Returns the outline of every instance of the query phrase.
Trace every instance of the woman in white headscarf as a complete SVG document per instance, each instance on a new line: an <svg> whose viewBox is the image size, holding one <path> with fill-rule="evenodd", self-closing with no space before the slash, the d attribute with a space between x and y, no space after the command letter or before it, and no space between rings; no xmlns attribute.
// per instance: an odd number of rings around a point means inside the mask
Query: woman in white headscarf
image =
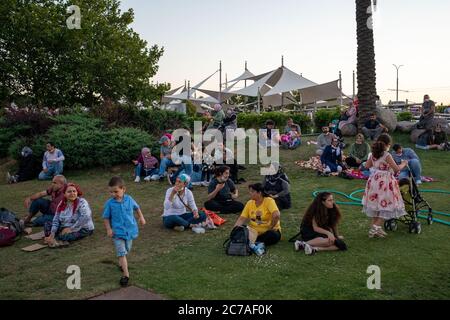
<svg viewBox="0 0 450 320"><path fill-rule="evenodd" d="M203 212L199 212L198 208L197 208L193 194L187 187L190 182L190 175L182 174L176 178L174 187L168 189L166 193L164 204L163 223L166 228L178 231L183 231L186 229L190 228L197 233L204 233L205 230L200 226L206 219L206 214Z"/></svg>

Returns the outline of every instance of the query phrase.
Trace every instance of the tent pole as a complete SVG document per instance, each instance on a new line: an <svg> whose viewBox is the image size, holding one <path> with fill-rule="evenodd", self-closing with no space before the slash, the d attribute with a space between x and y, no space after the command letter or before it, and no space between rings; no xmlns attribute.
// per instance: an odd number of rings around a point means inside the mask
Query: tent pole
<svg viewBox="0 0 450 320"><path fill-rule="evenodd" d="M258 100L257 109L257 113L260 114L260 87L258 87Z"/></svg>
<svg viewBox="0 0 450 320"><path fill-rule="evenodd" d="M222 61L220 61L219 66L220 75L219 78L220 78L219 81L219 103L221 103L221 99L222 87Z"/></svg>
<svg viewBox="0 0 450 320"><path fill-rule="evenodd" d="M339 81L340 97L340 103L341 107L343 105L343 101L342 86L342 74L340 70L339 72Z"/></svg>
<svg viewBox="0 0 450 320"><path fill-rule="evenodd" d="M245 61L245 71L249 70L247 68L247 61ZM247 80L244 81L245 85L245 89L247 86Z"/></svg>
<svg viewBox="0 0 450 320"><path fill-rule="evenodd" d="M187 101L189 101L190 95L190 81L188 81L187 92Z"/></svg>

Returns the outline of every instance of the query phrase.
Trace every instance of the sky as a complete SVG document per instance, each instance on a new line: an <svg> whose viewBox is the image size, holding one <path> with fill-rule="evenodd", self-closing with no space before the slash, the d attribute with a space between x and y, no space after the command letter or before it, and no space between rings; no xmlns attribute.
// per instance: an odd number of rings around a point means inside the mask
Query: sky
<svg viewBox="0 0 450 320"><path fill-rule="evenodd" d="M250 71L257 75L280 67L282 54L286 67L317 83L323 83L338 79L339 71L342 72L344 93L352 95L352 74L356 67L357 44L356 37L355 0L151 0L122 0L121 9L134 8L135 20L131 26L150 46L155 44L164 47L165 52L159 63L159 70L153 82L170 82L173 88L183 85L186 80L190 80L192 86L218 70L220 59L223 66L223 82L226 74L229 80L243 73L246 60ZM405 0L378 0L377 10L374 15L375 25L374 29L377 73L377 91L384 103L396 99L396 69L392 64L403 65L399 72L399 89L410 92L399 92L399 100L421 102L425 93L438 103L450 104L450 25L447 21L450 10L450 0L411 1ZM218 75L206 84L205 88L218 90L219 80Z"/></svg>

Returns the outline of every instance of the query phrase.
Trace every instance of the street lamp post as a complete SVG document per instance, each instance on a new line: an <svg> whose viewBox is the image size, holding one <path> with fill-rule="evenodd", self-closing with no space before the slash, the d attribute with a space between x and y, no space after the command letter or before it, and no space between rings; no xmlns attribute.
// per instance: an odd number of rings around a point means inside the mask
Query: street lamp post
<svg viewBox="0 0 450 320"><path fill-rule="evenodd" d="M398 66L394 64L392 65L396 68L397 72L397 78L396 95L396 100L398 103L399 99L399 69L403 66L405 65L400 65Z"/></svg>

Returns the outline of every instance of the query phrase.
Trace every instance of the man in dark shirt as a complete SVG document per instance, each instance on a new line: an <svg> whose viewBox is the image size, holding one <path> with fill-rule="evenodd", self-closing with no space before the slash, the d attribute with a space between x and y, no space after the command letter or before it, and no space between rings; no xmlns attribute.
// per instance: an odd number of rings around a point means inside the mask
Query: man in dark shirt
<svg viewBox="0 0 450 320"><path fill-rule="evenodd" d="M367 121L362 129L362 131L364 134L366 138L370 138L371 140L376 141L381 134L385 132L388 132L387 128L378 121L377 118L376 114L371 114L370 119L371 120Z"/></svg>
<svg viewBox="0 0 450 320"><path fill-rule="evenodd" d="M434 121L435 109L435 102L430 99L429 95L425 95L424 98L424 102L422 106L422 114L417 124L417 128L420 129L425 129L429 130L432 129Z"/></svg>

